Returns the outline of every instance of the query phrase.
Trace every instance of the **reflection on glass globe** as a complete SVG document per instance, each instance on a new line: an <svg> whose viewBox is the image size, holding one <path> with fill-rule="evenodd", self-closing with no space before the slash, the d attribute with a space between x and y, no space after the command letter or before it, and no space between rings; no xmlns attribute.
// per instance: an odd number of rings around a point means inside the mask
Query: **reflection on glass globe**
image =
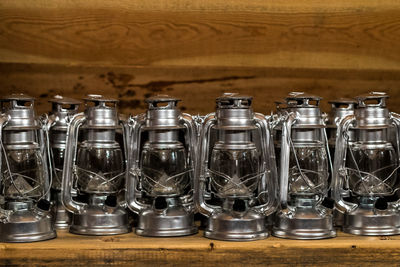
<svg viewBox="0 0 400 267"><path fill-rule="evenodd" d="M186 151L181 142L164 142L160 143L154 142L147 142L144 146L141 157L142 183L143 189L151 196L155 197L160 196L169 197L182 195L184 193L190 182L190 174L188 169L187 171L187 164Z"/></svg>
<svg viewBox="0 0 400 267"><path fill-rule="evenodd" d="M231 197L242 197L247 198L253 196L261 178L260 172L261 162L261 156L256 148L248 149L248 145L244 145L242 150L238 144L237 149L225 149L220 147L224 146L218 145L218 148L214 147L212 151L210 166L211 185L216 193L222 198Z"/></svg>
<svg viewBox="0 0 400 267"><path fill-rule="evenodd" d="M289 185L289 194L296 196L311 196L318 195L322 196L326 194L328 181L328 161L326 151L321 142L320 146L315 144L300 146L294 148L296 154L292 153L290 154Z"/></svg>
<svg viewBox="0 0 400 267"><path fill-rule="evenodd" d="M122 150L117 142L97 143L85 141L80 144L77 155L77 180L79 191L87 193L116 193L122 188L124 175L124 164Z"/></svg>
<svg viewBox="0 0 400 267"><path fill-rule="evenodd" d="M396 169L398 165L398 162L396 157L396 153L392 145L389 143L380 144L378 148L369 148L361 143L356 143L351 145L351 151L354 156L354 160L349 152L347 156L348 167L349 185L353 193L362 196L368 196L372 194L376 196L381 196L390 195L394 192L393 188L397 181L397 173Z"/></svg>
<svg viewBox="0 0 400 267"><path fill-rule="evenodd" d="M8 165L4 157L2 163L2 174L4 181L3 185L4 185L3 191L6 199L25 199L32 198L37 199L41 197L44 193L45 188L44 183L43 160L39 148L32 149L7 149L7 153ZM8 167L10 168L12 174L11 176Z"/></svg>
<svg viewBox="0 0 400 267"><path fill-rule="evenodd" d="M64 161L64 154L65 150L66 149L53 147L52 150L53 170L54 168L52 184L52 188L57 190L61 190L62 174L63 167Z"/></svg>

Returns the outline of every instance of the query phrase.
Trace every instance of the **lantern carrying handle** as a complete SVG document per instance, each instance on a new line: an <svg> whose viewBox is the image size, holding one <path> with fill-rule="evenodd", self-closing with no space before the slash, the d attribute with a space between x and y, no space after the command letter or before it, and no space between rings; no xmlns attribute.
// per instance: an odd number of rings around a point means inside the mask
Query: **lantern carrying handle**
<svg viewBox="0 0 400 267"><path fill-rule="evenodd" d="M189 149L188 153L189 157L189 164L193 171L193 169L195 169L196 158L197 152L197 133L195 123L191 115L184 113L182 113L179 119L180 121L184 126L187 130L187 134L189 141ZM192 171L192 175L190 175L190 182L191 190L188 192L191 192L187 202L187 206L190 211L195 212L194 197L193 198L194 180L195 173L196 172Z"/></svg>
<svg viewBox="0 0 400 267"><path fill-rule="evenodd" d="M51 172L52 168L52 165L50 161L50 144L49 133L47 123L48 125L48 117L46 113L44 116L39 119L39 124L40 122L42 127L38 129L39 133L40 147L40 151L43 158L44 176L44 185L45 189L44 194L40 199L44 199L48 201L50 201L50 192L53 181L53 176Z"/></svg>
<svg viewBox="0 0 400 267"><path fill-rule="evenodd" d="M66 148L65 153L65 158L63 167L62 188L61 187L62 195L62 203L67 210L73 213L82 213L86 208L87 204L76 201L72 199L73 175L73 167L75 163L75 159L77 150L78 134L79 129L82 124L86 121L86 117L83 113L79 113L72 117L67 130Z"/></svg>
<svg viewBox="0 0 400 267"><path fill-rule="evenodd" d="M350 212L356 209L358 205L353 203L347 202L343 199L343 181L347 174L345 165L346 161L347 143L347 136L348 131L352 125L356 120L354 115L348 115L342 119L338 126L337 131L335 150L335 157L333 170L332 177L332 182L333 186L332 191L332 195L334 199L336 208L341 212Z"/></svg>
<svg viewBox="0 0 400 267"><path fill-rule="evenodd" d="M126 184L126 191L125 196L126 202L129 208L134 212L139 213L150 208L150 205L144 204L138 200L138 196L142 194L137 188L139 181L140 176L139 167L140 140L143 127L146 121L145 114L141 114L134 117L129 117L128 122L129 132L126 139L128 144L127 151L127 161Z"/></svg>
<svg viewBox="0 0 400 267"><path fill-rule="evenodd" d="M4 149L2 141L2 136L3 128L7 123L9 119L9 116L5 114L1 114L0 117L0 143L1 147L0 154L0 171L2 168L2 156L6 156L7 155L3 155L3 149ZM0 207L0 222L5 223L9 222L9 218L13 212L12 210L7 210ZM3 175L0 175L0 185L3 183L2 180Z"/></svg>
<svg viewBox="0 0 400 267"><path fill-rule="evenodd" d="M7 123L10 118L9 119L9 115L4 114L0 114L0 142L1 146L0 155L0 170L2 170L2 162L3 164L2 156L6 156L7 155L3 155L3 149L2 136L3 128ZM2 181L3 175L0 175L0 184L2 184Z"/></svg>
<svg viewBox="0 0 400 267"><path fill-rule="evenodd" d="M215 113L210 113L204 118L203 126L200 131L200 135L199 146L197 165L195 179L195 187L194 185L195 193L195 204L198 211L204 214L209 217L215 213L221 209L215 206L210 205L206 203L204 198L204 194L206 190L206 182L208 174L207 172L208 164L209 142L208 143L211 127L216 123Z"/></svg>
<svg viewBox="0 0 400 267"><path fill-rule="evenodd" d="M277 190L277 172L275 154L273 143L272 139L271 128L268 122L269 116L267 120L261 113L255 113L255 122L260 132L262 147L262 151L264 168L266 171L261 179L259 191L261 192L265 191L269 193L268 195L269 197L264 204L253 208L263 215L267 216L271 215L276 209L277 205L277 198L276 194Z"/></svg>
<svg viewBox="0 0 400 267"><path fill-rule="evenodd" d="M400 164L400 115L396 113L392 112L390 113L390 117L394 124L396 128L396 145L398 156L398 164ZM395 209L400 210L400 199L396 201L388 203L389 206Z"/></svg>
<svg viewBox="0 0 400 267"><path fill-rule="evenodd" d="M281 208L285 210L288 205L288 189L289 169L290 151L291 129L295 122L297 118L296 113L292 112L286 115L287 117L282 124L282 136L281 147L281 151L280 182L280 198Z"/></svg>

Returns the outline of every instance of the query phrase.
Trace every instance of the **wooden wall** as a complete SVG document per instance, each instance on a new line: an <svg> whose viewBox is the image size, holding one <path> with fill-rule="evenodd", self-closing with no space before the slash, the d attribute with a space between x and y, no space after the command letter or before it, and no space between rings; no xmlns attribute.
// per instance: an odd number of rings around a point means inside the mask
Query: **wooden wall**
<svg viewBox="0 0 400 267"><path fill-rule="evenodd" d="M78 98L88 93L100 93L120 98L122 112L142 112L145 107L143 100L150 95L165 93L179 97L184 101L180 106L188 112L204 114L214 109L214 99L223 92L230 91L253 95L255 110L268 114L274 107L273 101L283 97L291 90L310 92L331 99L342 96L350 97L373 90L386 91L393 97L389 103L391 109L400 113L400 11L400 0L337 0L333 1L311 0L254 0L250 1L236 0L148 0L144 1L132 0L59 0L55 1L1 0L0 5L0 96L12 92L25 92L38 98L38 111L44 112L50 109L46 99L55 94L62 94ZM328 104L323 102L324 110L328 109Z"/></svg>

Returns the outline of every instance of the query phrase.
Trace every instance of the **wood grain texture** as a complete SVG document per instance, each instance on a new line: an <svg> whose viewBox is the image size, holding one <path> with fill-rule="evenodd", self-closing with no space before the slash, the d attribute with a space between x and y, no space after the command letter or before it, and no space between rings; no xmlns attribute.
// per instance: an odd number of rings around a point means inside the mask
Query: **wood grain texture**
<svg viewBox="0 0 400 267"><path fill-rule="evenodd" d="M393 266L400 261L400 237L356 237L341 233L334 239L314 241L301 241L287 240L271 237L264 240L252 242L227 242L211 240L202 237L202 232L194 236L175 238L149 238L139 237L132 233L123 235L108 237L101 237L79 236L60 231L57 238L49 241L26 244L0 244L0 265L77 266L112 265L149 266L215 266L219 264L226 266L263 266L273 264L280 266L284 265L341 266L372 266L380 265Z"/></svg>
<svg viewBox="0 0 400 267"><path fill-rule="evenodd" d="M89 93L99 93L120 99L120 111L126 114L143 112L146 107L143 99L156 94L168 94L181 98L182 102L179 106L186 112L193 114L206 114L215 110L215 98L225 92L236 92L254 96L253 106L256 111L268 114L274 109L274 101L278 100L285 96L291 91L303 91L318 95L323 96L322 106L325 111L330 111L327 101L341 97L353 97L372 90L389 92L391 98L388 102L390 110L400 113L400 72L395 71L353 70L301 69L276 68L222 67L116 67L108 66L102 67L72 66L37 64L11 64L1 63L0 68L0 96L13 92L24 92L37 98L37 109L39 113L49 112L50 106L47 100L55 94L60 94L76 98L80 98Z"/></svg>
<svg viewBox="0 0 400 267"><path fill-rule="evenodd" d="M0 62L107 65L154 66L218 66L259 67L337 69L400 70L400 2L395 0L364 1L356 0L340 0L328 2L319 0L255 1L223 0L184 1L178 0L163 1L153 0L144 1L60 0L53 3L43 0L34 1L26 0L2 0L0 4Z"/></svg>

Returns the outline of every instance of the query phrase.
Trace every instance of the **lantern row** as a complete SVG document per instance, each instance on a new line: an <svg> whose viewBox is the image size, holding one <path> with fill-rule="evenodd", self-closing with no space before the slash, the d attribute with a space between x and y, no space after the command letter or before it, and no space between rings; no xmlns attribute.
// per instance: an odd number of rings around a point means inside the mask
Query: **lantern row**
<svg viewBox="0 0 400 267"><path fill-rule="evenodd" d="M400 202L398 193L400 186L398 177L400 142L399 137L400 117L386 108L386 93L373 92L350 99L341 99L330 102L332 108L329 114L322 113L319 107L321 98L301 92L292 92L284 100L277 102L276 112L268 116L252 111L252 97L231 93L227 93L216 99L216 111L205 116L193 116L181 112L178 107L179 99L163 95L147 99L148 108L146 113L127 117L117 113L117 100L98 95L89 95L84 99L85 111L78 113L80 101L60 96L51 99L52 112L37 118L34 109L34 99L18 93L1 99L0 134L1 157L0 164L0 242L31 242L56 238L56 229L68 229L71 233L87 235L111 235L131 232L133 223L130 211L138 215L135 230L138 235L165 237L190 235L198 232L193 216L198 212L205 216L203 223L205 238L233 241L248 241L266 238L271 227L273 236L294 239L318 239L336 237L335 227L341 227L344 232L359 235L400 235Z"/></svg>

